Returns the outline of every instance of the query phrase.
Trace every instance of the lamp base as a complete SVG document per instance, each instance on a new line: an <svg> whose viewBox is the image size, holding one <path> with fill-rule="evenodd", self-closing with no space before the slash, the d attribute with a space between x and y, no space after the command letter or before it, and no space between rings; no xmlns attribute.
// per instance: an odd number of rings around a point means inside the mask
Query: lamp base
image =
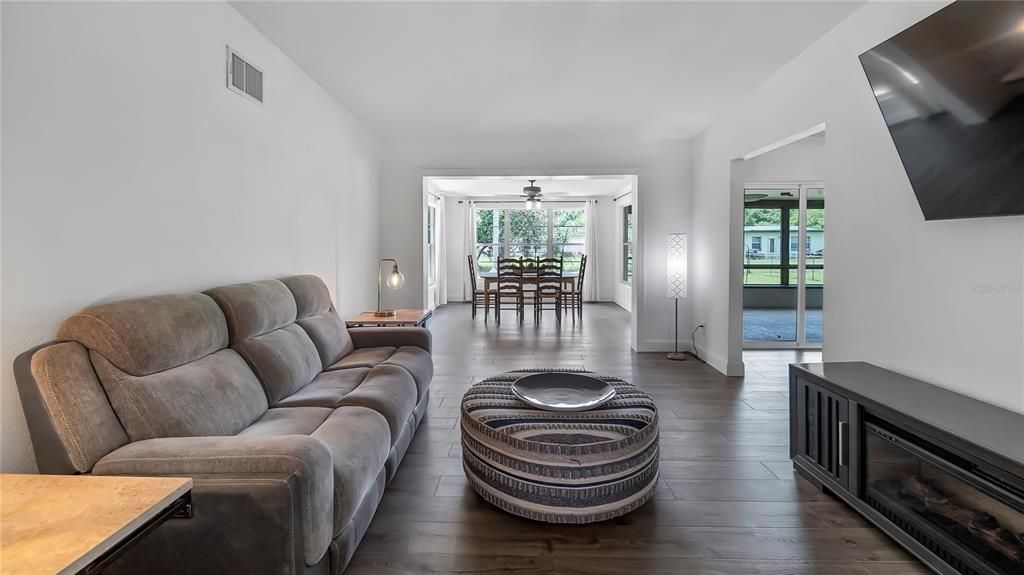
<svg viewBox="0 0 1024 575"><path fill-rule="evenodd" d="M387 310L378 310L373 312L375 317L394 317L397 315L396 310L392 309Z"/></svg>
<svg viewBox="0 0 1024 575"><path fill-rule="evenodd" d="M670 360L680 361L684 361L688 359L687 353L666 353L666 358Z"/></svg>

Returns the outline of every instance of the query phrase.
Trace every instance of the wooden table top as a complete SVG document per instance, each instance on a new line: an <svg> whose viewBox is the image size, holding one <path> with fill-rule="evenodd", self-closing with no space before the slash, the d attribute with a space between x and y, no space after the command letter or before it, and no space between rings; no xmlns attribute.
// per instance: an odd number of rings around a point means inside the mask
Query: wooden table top
<svg viewBox="0 0 1024 575"><path fill-rule="evenodd" d="M405 325L418 323L431 315L433 311L426 309L396 309L396 316L384 317L375 316L373 311L364 312L352 319L345 321L349 325L369 324L378 325Z"/></svg>
<svg viewBox="0 0 1024 575"><path fill-rule="evenodd" d="M0 573L15 575L76 573L128 536L192 488L192 480L187 478L91 476L0 474Z"/></svg>

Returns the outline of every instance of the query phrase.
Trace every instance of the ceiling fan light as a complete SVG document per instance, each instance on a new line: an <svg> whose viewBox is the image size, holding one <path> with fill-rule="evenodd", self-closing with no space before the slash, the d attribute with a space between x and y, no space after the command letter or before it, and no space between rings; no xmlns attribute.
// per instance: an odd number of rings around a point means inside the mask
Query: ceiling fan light
<svg viewBox="0 0 1024 575"><path fill-rule="evenodd" d="M541 188L534 185L535 180L529 180L530 185L523 188L523 192L526 197L526 201L525 202L527 210L536 210L541 208Z"/></svg>

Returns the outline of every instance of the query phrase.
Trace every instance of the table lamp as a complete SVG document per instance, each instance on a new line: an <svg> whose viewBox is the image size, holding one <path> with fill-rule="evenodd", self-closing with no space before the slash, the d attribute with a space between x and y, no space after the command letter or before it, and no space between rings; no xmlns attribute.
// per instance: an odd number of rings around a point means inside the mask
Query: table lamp
<svg viewBox="0 0 1024 575"><path fill-rule="evenodd" d="M401 288L404 284L405 279L399 268L397 260L390 258L384 258L379 261L378 270L377 310L373 313L377 317L392 317L396 316L396 310L392 309L381 309L381 300L382 284L394 290ZM387 275L385 280L382 263L391 261L393 265L391 270Z"/></svg>

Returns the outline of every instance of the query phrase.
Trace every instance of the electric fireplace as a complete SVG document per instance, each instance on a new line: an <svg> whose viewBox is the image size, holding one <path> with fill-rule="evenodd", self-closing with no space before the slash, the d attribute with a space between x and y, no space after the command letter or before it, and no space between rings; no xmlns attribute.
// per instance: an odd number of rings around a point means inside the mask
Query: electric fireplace
<svg viewBox="0 0 1024 575"><path fill-rule="evenodd" d="M863 362L820 363L790 365L790 450L795 469L806 479L837 496L940 575L1024 575L1024 415Z"/></svg>
<svg viewBox="0 0 1024 575"><path fill-rule="evenodd" d="M956 461L956 457L922 441L904 437L873 423L865 423L865 502L960 572L967 574L1021 573L1024 568L1024 499L1006 488L984 478Z"/></svg>

